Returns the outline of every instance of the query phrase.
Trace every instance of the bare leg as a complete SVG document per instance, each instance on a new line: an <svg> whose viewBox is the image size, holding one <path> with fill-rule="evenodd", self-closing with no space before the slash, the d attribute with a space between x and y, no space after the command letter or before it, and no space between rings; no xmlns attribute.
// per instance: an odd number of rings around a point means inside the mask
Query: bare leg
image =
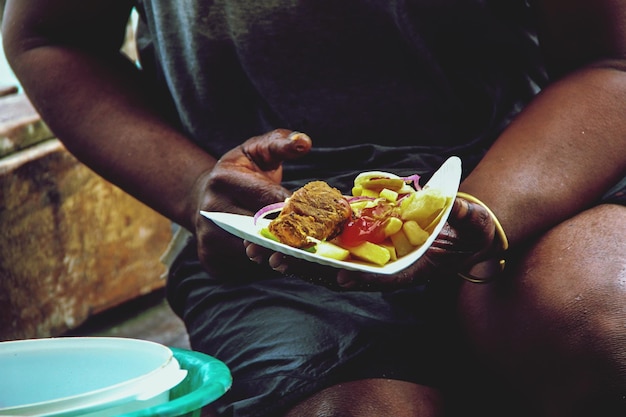
<svg viewBox="0 0 626 417"><path fill-rule="evenodd" d="M460 299L463 322L472 344L486 364L491 364L498 385L507 384L511 392L520 393L521 402L534 405L533 416L626 416L626 206L604 205L585 212L551 230L534 245L512 273L512 277L490 285L463 284Z"/></svg>
<svg viewBox="0 0 626 417"><path fill-rule="evenodd" d="M386 417L428 417L443 416L442 398L437 390L424 386L402 381L382 379L366 379L338 385L328 388L316 394L291 410L285 417Z"/></svg>

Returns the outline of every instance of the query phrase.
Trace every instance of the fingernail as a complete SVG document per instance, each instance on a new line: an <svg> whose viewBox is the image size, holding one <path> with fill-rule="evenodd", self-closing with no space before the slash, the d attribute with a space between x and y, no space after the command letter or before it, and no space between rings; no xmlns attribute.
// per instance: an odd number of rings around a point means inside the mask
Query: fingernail
<svg viewBox="0 0 626 417"><path fill-rule="evenodd" d="M258 264L261 264L262 260L262 257L258 256L260 257L251 257L249 258L250 260L251 261Z"/></svg>
<svg viewBox="0 0 626 417"><path fill-rule="evenodd" d="M268 262L270 267L274 270L281 273L285 273L288 267L288 265L283 262L285 258L283 257L285 256L278 256L274 255L269 258Z"/></svg>
<svg viewBox="0 0 626 417"><path fill-rule="evenodd" d="M294 141L300 139L309 139L309 136L301 132L294 131L287 137L291 140Z"/></svg>
<svg viewBox="0 0 626 417"><path fill-rule="evenodd" d="M287 270L287 265L282 264L276 267L272 268L273 270L278 272L284 275Z"/></svg>

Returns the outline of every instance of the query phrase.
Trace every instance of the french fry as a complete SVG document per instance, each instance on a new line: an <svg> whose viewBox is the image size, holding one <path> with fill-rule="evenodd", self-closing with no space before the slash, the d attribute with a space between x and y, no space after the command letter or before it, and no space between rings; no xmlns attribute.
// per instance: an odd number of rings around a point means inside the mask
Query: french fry
<svg viewBox="0 0 626 417"><path fill-rule="evenodd" d="M379 196L380 198L384 198L388 201L395 203L396 202L398 197L398 193L395 191L391 190L387 188L385 188L380 191Z"/></svg>
<svg viewBox="0 0 626 417"><path fill-rule="evenodd" d="M373 263L380 266L384 265L389 262L391 258L391 254L385 247L366 241L356 246L348 248L348 249L353 256L362 260Z"/></svg>
<svg viewBox="0 0 626 417"><path fill-rule="evenodd" d="M359 183L364 189L367 189L379 191L385 188L396 191L401 189L405 183L401 178L372 178Z"/></svg>
<svg viewBox="0 0 626 417"><path fill-rule="evenodd" d="M391 241L386 241L380 244L380 246L381 246L388 250L390 254L390 263L391 261L395 261L399 258L398 257L395 247Z"/></svg>
<svg viewBox="0 0 626 417"><path fill-rule="evenodd" d="M315 253L321 256L338 260L347 260L350 256L350 252L346 249L327 241L318 241L315 247Z"/></svg>
<svg viewBox="0 0 626 417"><path fill-rule="evenodd" d="M384 226L384 234L388 237L396 233L401 230L403 224L402 220L396 217L389 217L389 218L385 220Z"/></svg>
<svg viewBox="0 0 626 417"><path fill-rule="evenodd" d="M442 211L446 204L447 198L436 189L426 188L418 192L412 194L408 197L401 201L400 206L402 219L406 221L414 219L422 229L426 229L437 216Z"/></svg>
<svg viewBox="0 0 626 417"><path fill-rule="evenodd" d="M361 192L360 196L365 197L378 198L379 196L379 191L365 188L364 187L361 191Z"/></svg>
<svg viewBox="0 0 626 417"><path fill-rule="evenodd" d="M410 242L403 231L401 230L395 234L390 236L390 240L392 241L394 248L395 246L397 256L400 257L404 256L414 250L415 248Z"/></svg>
<svg viewBox="0 0 626 417"><path fill-rule="evenodd" d="M447 197L444 206L439 212L431 221L429 225L424 228L428 233L432 233L432 232L435 227L439 222L444 213L446 208L453 203L453 198L451 197Z"/></svg>
<svg viewBox="0 0 626 417"><path fill-rule="evenodd" d="M421 228L416 221L412 220L408 220L402 225L402 229L408 241L414 246L420 246L429 238L429 233Z"/></svg>

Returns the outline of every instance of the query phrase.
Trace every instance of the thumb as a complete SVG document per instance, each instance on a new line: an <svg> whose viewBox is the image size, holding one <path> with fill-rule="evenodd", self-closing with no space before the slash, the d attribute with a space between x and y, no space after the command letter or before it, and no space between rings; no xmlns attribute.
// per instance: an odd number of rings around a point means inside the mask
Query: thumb
<svg viewBox="0 0 626 417"><path fill-rule="evenodd" d="M283 129L277 129L269 133L251 138L242 144L242 152L263 171L272 171L278 169L283 161L297 158L308 153L312 146L312 142L309 136L300 132L294 132Z"/></svg>
<svg viewBox="0 0 626 417"><path fill-rule="evenodd" d="M488 211L482 206L457 196L454 203L448 223L455 228L462 240L461 246L467 246L475 250L479 250L491 246L494 239L495 231L495 227L492 219Z"/></svg>

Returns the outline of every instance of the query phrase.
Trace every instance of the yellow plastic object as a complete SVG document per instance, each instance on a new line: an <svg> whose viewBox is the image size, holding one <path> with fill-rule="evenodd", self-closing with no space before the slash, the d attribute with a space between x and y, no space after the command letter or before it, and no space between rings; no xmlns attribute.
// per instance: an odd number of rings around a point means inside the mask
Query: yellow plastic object
<svg viewBox="0 0 626 417"><path fill-rule="evenodd" d="M176 348L170 348L182 369L186 369L188 373L184 380L170 391L170 399L167 403L121 415L121 417L145 417L149 416L170 417L179 416L200 417L202 408L218 399L229 390L232 384L232 377L229 369L224 363L213 357L199 352Z"/></svg>

